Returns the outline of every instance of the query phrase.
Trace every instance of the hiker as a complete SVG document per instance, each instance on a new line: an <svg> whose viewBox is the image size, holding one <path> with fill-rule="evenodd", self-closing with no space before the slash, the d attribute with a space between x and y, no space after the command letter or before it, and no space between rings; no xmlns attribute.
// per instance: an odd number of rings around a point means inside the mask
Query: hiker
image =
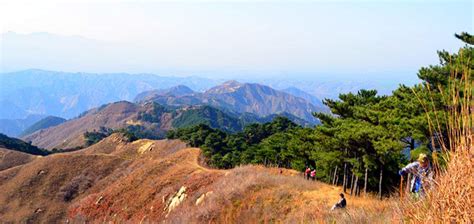
<svg viewBox="0 0 474 224"><path fill-rule="evenodd" d="M413 177L411 181L410 192L414 193L415 197L417 197L424 194L426 189L430 188L430 183L432 180L433 173L432 175L430 163L427 156L428 155L421 153L416 161L409 164L399 171L399 175L402 176L409 173L413 174Z"/></svg>
<svg viewBox="0 0 474 224"><path fill-rule="evenodd" d="M307 168L305 171L305 175L307 180L309 180L310 176L311 169L308 167Z"/></svg>
<svg viewBox="0 0 474 224"><path fill-rule="evenodd" d="M335 204L333 206L331 209L332 210L334 210L338 208L345 208L346 206L346 200L343 193L340 194L341 199Z"/></svg>
<svg viewBox="0 0 474 224"><path fill-rule="evenodd" d="M311 177L313 181L315 181L316 171L315 169L311 171L310 174Z"/></svg>

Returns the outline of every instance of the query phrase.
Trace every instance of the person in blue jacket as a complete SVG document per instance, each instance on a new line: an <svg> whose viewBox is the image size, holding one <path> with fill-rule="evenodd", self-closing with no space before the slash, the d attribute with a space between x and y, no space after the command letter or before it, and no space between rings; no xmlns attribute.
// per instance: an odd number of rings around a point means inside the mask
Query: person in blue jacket
<svg viewBox="0 0 474 224"><path fill-rule="evenodd" d="M404 175L410 173L413 175L410 186L410 192L414 193L416 197L425 195L426 190L430 187L432 180L433 174L431 170L431 166L428 158L426 154L420 154L417 161L413 162L409 164L399 171L399 175Z"/></svg>

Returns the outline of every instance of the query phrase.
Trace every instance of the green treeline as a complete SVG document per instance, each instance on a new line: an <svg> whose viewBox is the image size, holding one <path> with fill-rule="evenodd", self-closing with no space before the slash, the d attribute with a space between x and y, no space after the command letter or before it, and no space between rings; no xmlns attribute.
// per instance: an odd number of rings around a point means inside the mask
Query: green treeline
<svg viewBox="0 0 474 224"><path fill-rule="evenodd" d="M208 106L202 106L201 108L188 110L183 111L181 115L172 121L172 126L176 128L188 127L203 123L215 128L219 127L221 129L225 131L231 132L235 132L242 129L242 122L238 118L231 116L224 112L218 109Z"/></svg>
<svg viewBox="0 0 474 224"><path fill-rule="evenodd" d="M35 155L39 155L44 156L49 154L50 152L32 145L31 144L30 142L26 142L20 139L14 138L12 138L0 133L0 148L4 148L12 150L26 153Z"/></svg>
<svg viewBox="0 0 474 224"><path fill-rule="evenodd" d="M318 179L331 183L335 182L351 188L356 194L362 190L379 192L380 197L383 193L390 192L400 179L396 172L412 158L423 152L429 154L439 154L432 159L442 159L436 139L446 140L445 121L443 114L448 106L442 95L451 81L460 81L462 68L466 67L472 72L474 65L473 37L466 33L455 36L467 44L453 55L445 51L438 51L440 64L421 68L418 74L421 83L411 87L401 85L389 96L379 96L375 90L361 90L356 93L340 94L338 100L326 99L322 102L330 108L332 114L317 113L313 114L321 121L321 125L311 128L304 128L281 116L268 123L248 125L243 131L231 134L203 125L175 130L168 133L168 138L178 138L187 142L192 146L201 148L210 165L219 168L230 168L242 164L262 164L290 168L302 171L307 165L316 169ZM429 129L430 124L438 126L436 130Z"/></svg>
<svg viewBox="0 0 474 224"><path fill-rule="evenodd" d="M209 160L209 164L215 167L222 168L231 168L237 165L249 163L264 164L277 164L287 166L289 165L281 163L288 163L293 160L288 157L280 158L281 154L290 154L282 152L287 148L274 146L268 147L265 141L275 138L275 140L281 140L276 138L278 136L292 133L302 128L297 125L285 117L277 117L271 122L263 124L253 124L246 126L242 132L231 134L212 128L204 124L200 124L194 127L184 128L169 131L167 137L173 139L178 138L187 142L194 147L201 147L203 153ZM305 161L302 162L304 167Z"/></svg>
<svg viewBox="0 0 474 224"><path fill-rule="evenodd" d="M114 129L108 128L101 126L99 130L87 131L83 134L85 141L85 147L87 147L97 143L103 139L109 136L114 133L119 133L123 135L128 142L134 141L140 139L157 139L162 138L154 132L145 128L145 127L138 125L130 125L124 128Z"/></svg>

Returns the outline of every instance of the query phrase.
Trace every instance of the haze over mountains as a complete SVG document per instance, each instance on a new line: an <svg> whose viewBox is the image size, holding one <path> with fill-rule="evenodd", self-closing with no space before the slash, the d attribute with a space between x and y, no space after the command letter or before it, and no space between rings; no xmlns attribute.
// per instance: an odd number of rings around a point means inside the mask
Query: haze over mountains
<svg viewBox="0 0 474 224"><path fill-rule="evenodd" d="M0 102L3 107L0 113L0 118L23 118L29 114L41 114L52 115L67 118L71 118L86 110L108 103L123 100L131 101L139 94L145 91L160 89L165 89L181 85L187 86L194 91L202 92L224 81L197 77L169 77L146 74L106 73L108 74L75 73L48 71L35 69L0 74L0 80L3 87L0 91ZM321 100L328 97L333 99L341 92L357 91L362 86L357 83L345 85L337 82L329 83L301 82L278 80L261 80L260 84L266 84L272 87L306 99L316 106L322 107ZM323 92L319 96L303 90L311 89L315 92ZM304 88L298 88L299 84Z"/></svg>
<svg viewBox="0 0 474 224"><path fill-rule="evenodd" d="M31 126L45 117L46 117L46 115L38 114L33 114L29 115L23 114L21 109L18 109L18 114L15 116L4 116L8 118L6 118L0 119L0 133L7 134L8 136L12 136L15 137L20 136L22 132ZM5 111L4 107L5 108L9 108L9 104L5 104L2 102L0 102L1 107L1 111ZM10 119L7 117L25 117L23 118L16 118Z"/></svg>
<svg viewBox="0 0 474 224"><path fill-rule="evenodd" d="M205 104L210 105L237 113L252 113L261 116L266 116L285 112L296 116L311 122L316 121L311 113L317 111L321 112L326 110L323 106L317 107L312 104L303 98L297 97L282 91L278 91L267 86L249 83L240 83L236 81L229 81L214 87L202 93L198 93L184 87L175 88L168 91L160 92L155 91L145 92L136 97L135 101L151 100L162 104L178 106Z"/></svg>
<svg viewBox="0 0 474 224"><path fill-rule="evenodd" d="M23 118L27 115L39 113L67 118L71 118L84 111L103 104L123 100L131 101L140 92L156 89L164 89L179 85L185 85L196 91L204 91L211 87L232 79L246 83L260 83L279 90L291 88L298 88L316 97L321 100L325 98L336 98L338 94L361 89L378 89L381 94L388 93L398 85L398 81L392 81L385 83L378 83L376 79L366 82L359 77L355 79L338 79L328 74L306 74L305 77L314 76L312 79L299 77L297 72L286 74L286 78L279 77L263 78L271 76L264 71L260 72L254 72L235 70L230 73L225 71L195 71L183 69L167 69L161 70L151 69L149 65L159 63L158 59L150 56L152 52L148 54L135 50L136 46L130 46L125 44L104 42L77 36L66 36L43 32L27 34L9 32L1 34L2 46L2 60L0 71L11 73L10 77L0 77L2 85L0 104L5 105L0 114L0 118ZM160 76L139 73L135 74L119 73L139 71L152 72ZM24 70L32 68L41 68L50 70ZM196 77L223 77L218 79L200 78ZM87 71L99 71L99 73L87 73ZM30 92L25 97L24 92ZM189 78L183 76L194 76Z"/></svg>
<svg viewBox="0 0 474 224"><path fill-rule="evenodd" d="M210 105L227 113L238 113L232 117L241 117L241 113L252 113L261 117L284 113L294 119L303 119L310 123L316 123L311 112L329 112L322 102L323 98L337 98L338 93L355 92L363 88L370 89L377 88L381 94L390 93L390 84L381 85L380 83L348 80L337 80L325 78L309 80L295 77L286 79L278 78L249 78L248 74L239 75L237 71L233 76L236 82L228 82L228 79L212 79L195 76L183 77L183 74L196 74L192 72L176 75L176 71L163 72L159 75L153 74L62 72L37 69L30 69L18 71L0 73L0 82L2 86L0 90L0 132L12 136L19 136L34 123L47 116L54 116L66 119L71 119L88 110L110 103L121 101L136 101L151 100L164 105L184 106L195 105ZM121 57L128 52L116 52L120 48L113 44L106 44L93 40L77 36L64 36L47 33L21 34L10 32L2 34L2 50L4 54L2 70L9 71L29 65L33 67L49 67L45 64L53 61L71 65L78 62L89 63L88 52L102 51L104 60L96 64L105 64L116 58L116 63L122 61ZM76 52L72 60L69 52ZM55 69L67 68L59 66Z"/></svg>
<svg viewBox="0 0 474 224"><path fill-rule="evenodd" d="M32 69L24 71L0 74L1 83L5 88L0 89L0 115L2 127L0 131L5 134L16 137L18 136L36 122L47 116L54 116L67 119L71 119L91 109L109 103L121 101L154 101L166 106L172 106L183 107L197 105L210 105L238 118L247 113L255 115L245 115L244 120L257 121L265 117L277 114L285 114L301 124L309 123L316 124L316 119L312 116L311 112L329 112L318 98L294 87L280 91L271 88L260 84L241 83L236 81L229 81L219 85L217 80L194 77L181 78L177 77L165 77L149 74L98 74L57 72Z"/></svg>
<svg viewBox="0 0 474 224"><path fill-rule="evenodd" d="M33 124L23 131L20 135L21 136L25 136L35 132L39 130L44 129L51 127L56 126L65 122L67 120L66 119L58 117L52 116L48 116L44 118Z"/></svg>
<svg viewBox="0 0 474 224"><path fill-rule="evenodd" d="M97 131L101 129L117 129L124 128L129 129L133 132L148 138L163 138L166 132L174 128L189 127L199 124L206 124L214 128L229 132L241 131L247 124L258 122L269 122L276 116L282 115L301 125L315 124L319 122L312 116L311 112L324 112L323 108L318 108L301 98L257 84L245 84L231 81L215 87L203 93L197 93L184 86L179 86L164 90L156 90L143 93L137 96L137 103L124 101L108 104L83 113L79 117L49 128L37 131L23 138L40 147L50 149L58 148L63 149L70 149L85 146L86 139L84 133Z"/></svg>
<svg viewBox="0 0 474 224"><path fill-rule="evenodd" d="M318 74L314 79L298 78L298 74L288 74L286 79L280 76L273 78L263 78L268 76L264 70L260 73L235 70L231 74L218 71L199 71L168 69L157 71L153 69L147 69L146 63L153 64L153 62L130 58L139 55L146 57L146 55L138 54L134 46L123 45L119 43L110 43L86 38L79 36L66 36L43 32L39 33L23 34L13 32L1 33L2 45L2 63L0 69L0 82L2 86L0 90L0 119L9 119L0 123L9 125L2 131L15 136L26 128L10 119L25 119L29 115L57 116L67 119L73 118L85 111L99 106L103 104L124 100L131 101L139 94L145 91L160 90L182 85L196 92L203 92L219 84L232 79L242 83L256 83L266 85L304 99L308 101L319 109L324 107L321 102L325 98L337 98L338 94L363 89L378 89L381 94L389 93L398 84L369 82L350 80L336 80L328 74ZM132 71L124 67L130 68L134 67L143 71L154 71L158 74L143 74L117 73L113 71ZM94 52L100 52L100 59L91 56ZM112 64L116 67L111 71L104 68ZM29 68L48 68L60 71L55 71ZM87 73L81 71L102 71L102 73ZM218 77L224 77L218 79L204 78L209 76ZM61 70L69 71L73 70L79 72L61 72ZM140 60L143 64L132 64Z"/></svg>
<svg viewBox="0 0 474 224"><path fill-rule="evenodd" d="M149 74L104 74L72 73L48 71L32 69L18 72L0 74L0 81L2 85L0 92L2 107L0 114L1 118L21 118L27 114L44 114L57 116L69 119L76 116L84 111L101 105L107 103L123 100L131 101L138 94L144 91L160 88L167 88L182 84L197 90L203 90L208 88L217 82L206 79L195 77L178 78L172 77L165 77Z"/></svg>

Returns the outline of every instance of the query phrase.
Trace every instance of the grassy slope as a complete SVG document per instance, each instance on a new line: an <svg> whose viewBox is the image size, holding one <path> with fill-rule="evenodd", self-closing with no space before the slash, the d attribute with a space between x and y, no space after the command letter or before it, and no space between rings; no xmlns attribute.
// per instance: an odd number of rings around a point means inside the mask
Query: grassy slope
<svg viewBox="0 0 474 224"><path fill-rule="evenodd" d="M348 198L348 207L347 211L330 212L329 208L338 198L339 188L316 182L306 181L293 170L284 170L282 175L278 169L258 166L247 166L229 170L213 170L199 164L200 150L195 148L187 148L181 141L162 141L140 140L130 143L125 142L120 135L114 134L95 145L80 151L37 158L31 162L0 172L0 217L7 222L56 222L68 220L79 222L87 221L104 222L108 221L137 223L141 221L154 222L161 220L167 222L258 222L273 221L296 222L329 221L334 220L342 222L382 222L394 215L392 202L373 199ZM176 202L176 193L185 186L184 200L173 209L169 202ZM204 193L208 193L199 205L195 203Z"/></svg>
<svg viewBox="0 0 474 224"><path fill-rule="evenodd" d="M381 201L369 196L365 198L347 196L348 208L344 210L330 211L330 207L339 200L340 187L331 186L317 181L307 181L298 173L293 170L282 170L282 175L278 168L267 168L260 166L243 166L226 172L224 176L218 179L208 187L207 192L211 192L200 205L196 206L194 198L183 205L184 206L171 216L171 222L196 223L205 223L209 222L222 223L260 223L265 222L302 223L326 222L349 223L383 223L390 220L397 221L395 214L396 203L389 200ZM206 193L205 189L201 193Z"/></svg>
<svg viewBox="0 0 474 224"><path fill-rule="evenodd" d="M36 156L30 154L24 153L17 151L6 149L0 147L0 171L8 169L12 167L13 167L25 164L32 161L32 160L36 158Z"/></svg>

